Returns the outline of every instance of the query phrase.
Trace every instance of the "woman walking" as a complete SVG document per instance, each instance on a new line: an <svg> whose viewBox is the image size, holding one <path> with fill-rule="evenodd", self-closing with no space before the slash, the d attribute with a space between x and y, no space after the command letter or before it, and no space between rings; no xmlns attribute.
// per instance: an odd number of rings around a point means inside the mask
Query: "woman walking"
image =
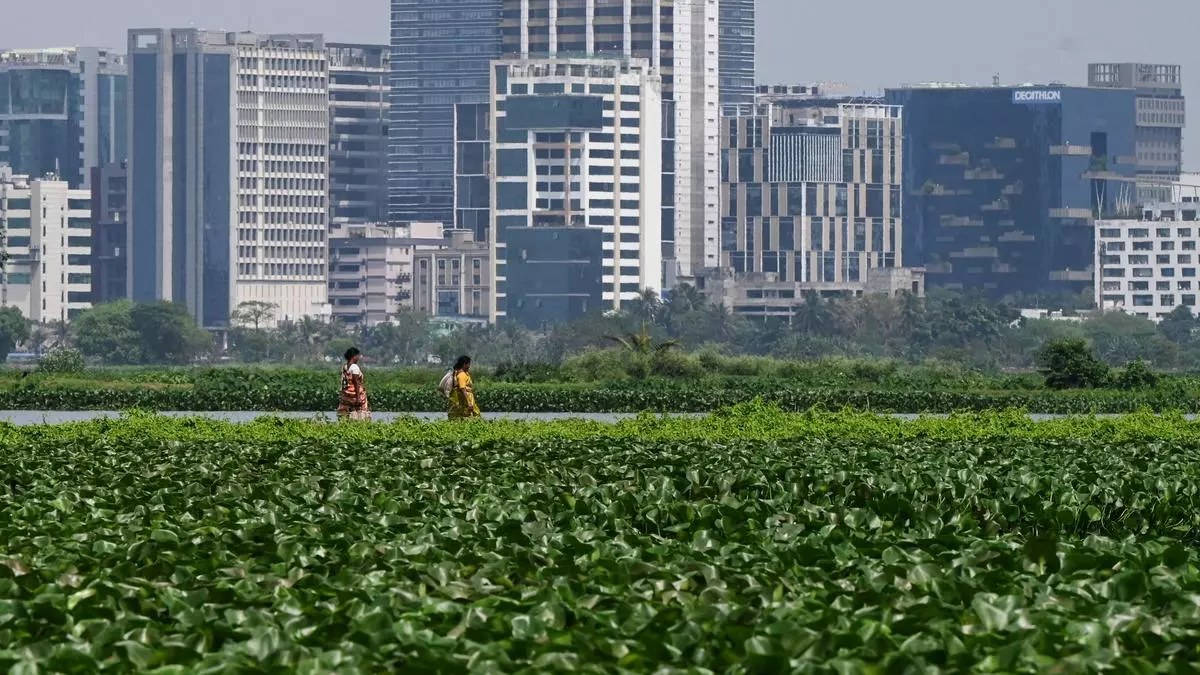
<svg viewBox="0 0 1200 675"><path fill-rule="evenodd" d="M463 419L480 417L480 411L474 398L472 380L469 373L471 363L471 359L465 355L459 357L454 366L451 376L450 407L448 415L449 419Z"/></svg>
<svg viewBox="0 0 1200 675"><path fill-rule="evenodd" d="M352 347L344 353L345 361L341 370L341 382L339 404L337 411L338 420L370 421L371 417L368 404L363 375L359 363L362 354L359 349Z"/></svg>

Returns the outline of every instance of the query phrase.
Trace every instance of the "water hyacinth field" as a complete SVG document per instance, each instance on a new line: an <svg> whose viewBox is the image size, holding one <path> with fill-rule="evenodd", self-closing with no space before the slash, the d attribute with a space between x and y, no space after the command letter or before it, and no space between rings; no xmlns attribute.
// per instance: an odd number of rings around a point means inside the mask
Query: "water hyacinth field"
<svg viewBox="0 0 1200 675"><path fill-rule="evenodd" d="M1175 417L1076 418L1036 423L1019 414L994 413L909 422L850 413L795 415L752 404L699 420L644 417L609 425L586 422L339 425L269 419L243 425L146 417L58 426L0 427L0 670L11 672L125 672L687 673L1188 672L1200 669L1200 425Z"/></svg>

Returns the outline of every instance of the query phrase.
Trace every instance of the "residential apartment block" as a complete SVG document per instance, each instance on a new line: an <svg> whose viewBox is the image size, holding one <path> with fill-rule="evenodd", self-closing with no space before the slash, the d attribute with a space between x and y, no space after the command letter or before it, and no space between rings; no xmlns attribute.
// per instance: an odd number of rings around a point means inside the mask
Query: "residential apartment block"
<svg viewBox="0 0 1200 675"><path fill-rule="evenodd" d="M136 29L129 32L131 111L131 148L128 172L129 210L129 284L132 300L167 299L187 304L202 327L227 327L230 314L241 302L262 301L277 306L276 320L327 313L327 248L329 149L329 54L321 35L266 35L202 31L195 29Z"/></svg>
<svg viewBox="0 0 1200 675"><path fill-rule="evenodd" d="M109 50L91 47L0 51L0 163L9 164L17 174L36 176L54 174L73 187L89 187L91 168L123 161L127 154L127 78L124 57Z"/></svg>
<svg viewBox="0 0 1200 675"><path fill-rule="evenodd" d="M437 248L420 246L415 249L412 306L414 310L450 323L486 323L491 309L491 291L493 284L490 244L474 239L474 233L468 230L449 230L444 232L442 244Z"/></svg>
<svg viewBox="0 0 1200 675"><path fill-rule="evenodd" d="M331 227L329 249L329 294L332 316L347 326L371 326L393 319L399 312L413 307L413 278L415 254L418 248L437 249L443 246L443 229L441 223L414 223L405 225L365 224L336 224Z"/></svg>
<svg viewBox="0 0 1200 675"><path fill-rule="evenodd" d="M1200 202L1158 203L1143 207L1136 215L1128 218L1097 220L1096 225L1095 266L1098 271L1095 289L1096 305L1104 311L1122 311L1157 321L1181 305L1187 307L1194 315L1197 311L1197 297L1200 293L1200 249Z"/></svg>
<svg viewBox="0 0 1200 675"><path fill-rule="evenodd" d="M492 320L509 317L533 328L571 320L598 310L619 309L623 301L636 299L645 290L662 290L661 202L662 148L662 82L646 60L550 58L495 61L491 160L494 201L491 209L496 230L491 238L496 284Z"/></svg>
<svg viewBox="0 0 1200 675"><path fill-rule="evenodd" d="M91 305L91 256L92 252L90 194L87 190L70 188L67 182L54 177L36 179L13 173L9 167L0 166L0 221L5 235L0 242L6 261L0 276L0 306L17 307L27 319L37 323L69 321Z"/></svg>

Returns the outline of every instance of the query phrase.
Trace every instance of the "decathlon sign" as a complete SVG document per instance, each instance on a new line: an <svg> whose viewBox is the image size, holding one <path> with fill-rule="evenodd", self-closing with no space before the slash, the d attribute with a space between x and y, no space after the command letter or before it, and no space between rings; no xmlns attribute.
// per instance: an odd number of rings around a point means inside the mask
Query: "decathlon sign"
<svg viewBox="0 0 1200 675"><path fill-rule="evenodd" d="M1061 103L1062 98L1062 94L1061 90L1039 89L1034 90L1013 90L1013 103Z"/></svg>

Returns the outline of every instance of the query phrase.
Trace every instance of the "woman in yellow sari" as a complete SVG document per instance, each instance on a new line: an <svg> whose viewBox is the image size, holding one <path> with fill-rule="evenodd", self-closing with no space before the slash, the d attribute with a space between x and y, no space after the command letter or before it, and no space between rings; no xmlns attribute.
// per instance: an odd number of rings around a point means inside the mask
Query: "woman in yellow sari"
<svg viewBox="0 0 1200 675"><path fill-rule="evenodd" d="M480 417L480 411L474 397L472 380L469 374L471 359L467 356L460 356L455 364L452 373L452 380L450 396L450 407L448 415L449 419L464 419Z"/></svg>

